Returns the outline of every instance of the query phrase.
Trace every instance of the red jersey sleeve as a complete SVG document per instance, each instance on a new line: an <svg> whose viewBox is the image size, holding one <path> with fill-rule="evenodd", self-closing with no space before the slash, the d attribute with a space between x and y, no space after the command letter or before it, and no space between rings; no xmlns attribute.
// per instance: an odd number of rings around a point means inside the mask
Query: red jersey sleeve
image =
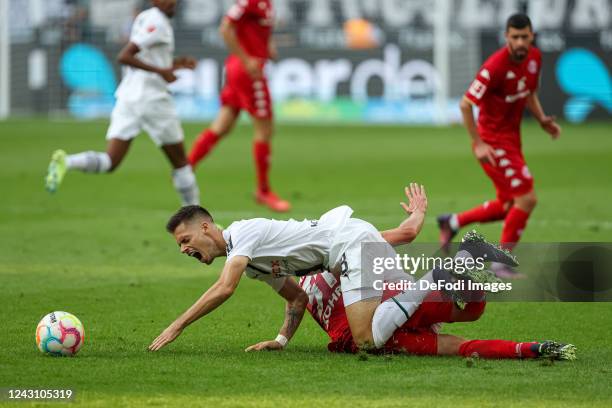
<svg viewBox="0 0 612 408"><path fill-rule="evenodd" d="M478 106L482 101L484 97L487 93L494 83L494 78L495 72L494 67L490 64L484 64L466 92L465 95L472 103Z"/></svg>
<svg viewBox="0 0 612 408"><path fill-rule="evenodd" d="M238 0L228 11L226 14L226 17L233 22L239 22L243 19L250 14L257 14L259 9L257 6L257 0Z"/></svg>
<svg viewBox="0 0 612 408"><path fill-rule="evenodd" d="M535 58L537 62L537 71L536 75L537 77L536 88L533 90L536 91L539 87L541 79L542 57L541 51L540 50L536 48L536 58Z"/></svg>

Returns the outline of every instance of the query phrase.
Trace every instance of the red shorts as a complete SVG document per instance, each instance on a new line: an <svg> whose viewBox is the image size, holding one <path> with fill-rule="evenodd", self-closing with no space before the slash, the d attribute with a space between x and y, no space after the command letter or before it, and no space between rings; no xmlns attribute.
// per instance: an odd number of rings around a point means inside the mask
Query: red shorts
<svg viewBox="0 0 612 408"><path fill-rule="evenodd" d="M417 310L403 326L396 331L383 350L390 352L402 350L411 354L436 354L437 334L435 325L439 323L451 323L455 321L453 317L454 303L447 294L440 291L431 291ZM353 340L345 314L342 319L337 319L334 325L330 325L329 334L332 340L328 345L328 350L334 352L355 353L359 350ZM484 313L486 302L469 302L464 310L460 312L459 321L475 321Z"/></svg>
<svg viewBox="0 0 612 408"><path fill-rule="evenodd" d="M515 197L523 195L530 192L533 188L533 179L530 173L520 148L498 147L494 145L495 153L496 166L481 161L481 166L492 181L496 189L497 198L503 202L512 201Z"/></svg>
<svg viewBox="0 0 612 408"><path fill-rule="evenodd" d="M265 77L257 80L252 79L243 66L240 60L236 56L231 56L226 60L225 67L225 83L220 97L222 105L231 107L239 111L244 110L248 111L251 116L258 119L271 119L273 115L272 108L272 103L267 81Z"/></svg>

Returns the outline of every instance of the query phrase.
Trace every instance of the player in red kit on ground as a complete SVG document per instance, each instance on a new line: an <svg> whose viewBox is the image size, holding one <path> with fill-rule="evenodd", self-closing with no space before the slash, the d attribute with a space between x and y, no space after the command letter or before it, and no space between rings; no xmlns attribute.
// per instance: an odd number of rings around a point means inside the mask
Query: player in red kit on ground
<svg viewBox="0 0 612 408"><path fill-rule="evenodd" d="M465 125L470 135L474 154L495 186L497 198L474 208L457 214L446 214L438 217L441 244L446 248L461 227L477 222L481 223L504 220L500 242L506 249L512 249L518 241L537 202L533 179L526 164L521 147L520 125L525 105L542 127L555 140L560 134L561 130L554 117L548 116L544 113L537 94L538 83L541 70L541 52L531 44L534 38L530 18L523 14L515 14L508 19L505 32L506 44L486 60L462 100L460 105ZM497 265L493 270L501 277L518 276L511 268ZM478 123L473 118L473 104L479 108Z"/></svg>
<svg viewBox="0 0 612 408"><path fill-rule="evenodd" d="M263 70L267 59L276 59L277 53L272 37L273 23L273 10L271 0L239 0L229 10L221 23L220 32L230 52L229 56L225 63L225 84L221 94L221 109L210 127L199 135L189 155L189 160L193 168L206 157L217 143L232 130L242 110L247 111L251 116L254 128L253 153L257 176L256 201L275 211L284 212L290 209L290 203L281 199L271 190L269 182L269 172L271 151L271 141L273 133L273 118L272 103L268 86Z"/></svg>
<svg viewBox="0 0 612 408"><path fill-rule="evenodd" d="M394 333L380 351L390 353L403 353L419 355L453 355L497 359L509 359L545 357L562 360L575 360L575 346L552 341L536 342L518 342L506 340L469 340L449 334L437 334L442 323L477 321L484 312L486 303L484 291L472 292L469 297L473 300L460 307L453 300L451 294L437 290L431 292L407 322ZM353 339L347 318L342 295L340 280L330 272L325 271L321 273L300 278L299 284L308 296L307 310L319 325L330 336L329 350L333 352L355 353L359 350ZM410 205L403 205L406 212L411 215L396 228L381 232L383 238L393 245L407 244L414 240L420 231L424 220L427 201L424 191L406 189L406 193ZM383 295L383 301L397 293L387 289Z"/></svg>

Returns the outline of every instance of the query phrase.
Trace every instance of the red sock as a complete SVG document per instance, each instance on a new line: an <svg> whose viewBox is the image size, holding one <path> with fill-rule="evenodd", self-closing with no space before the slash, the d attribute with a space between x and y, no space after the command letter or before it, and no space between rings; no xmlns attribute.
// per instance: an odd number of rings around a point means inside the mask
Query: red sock
<svg viewBox="0 0 612 408"><path fill-rule="evenodd" d="M199 136L192 147L188 158L189 162L193 167L206 156L218 142L220 138L216 133L209 129L205 129Z"/></svg>
<svg viewBox="0 0 612 408"><path fill-rule="evenodd" d="M269 185L268 174L270 165L269 161L271 152L270 144L267 142L259 141L255 141L253 145L253 153L255 162L259 192L269 192Z"/></svg>
<svg viewBox="0 0 612 408"><path fill-rule="evenodd" d="M522 233L527 223L530 213L527 212L515 206L513 206L507 214L501 236L500 243L504 248L511 250L519 240Z"/></svg>
<svg viewBox="0 0 612 408"><path fill-rule="evenodd" d="M459 354L465 357L474 357L494 359L535 358L539 355L537 352L531 349L531 346L539 343L531 342L522 343L505 340L470 340L461 344L459 350Z"/></svg>
<svg viewBox="0 0 612 408"><path fill-rule="evenodd" d="M504 203L499 200L492 200L484 203L484 204L458 214L457 216L458 224L462 227L469 224L477 222L481 223L500 220L506 216L506 212L504 209Z"/></svg>
<svg viewBox="0 0 612 408"><path fill-rule="evenodd" d="M396 330L392 337L388 341L385 345L385 351L403 353L408 353L418 355L437 355L437 334L429 331L410 331Z"/></svg>

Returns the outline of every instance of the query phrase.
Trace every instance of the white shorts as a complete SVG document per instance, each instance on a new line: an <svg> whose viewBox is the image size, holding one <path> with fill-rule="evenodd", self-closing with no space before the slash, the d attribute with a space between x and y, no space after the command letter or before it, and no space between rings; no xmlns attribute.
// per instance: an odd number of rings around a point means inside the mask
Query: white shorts
<svg viewBox="0 0 612 408"><path fill-rule="evenodd" d="M334 254L337 261L332 268L340 272L340 279L345 307L360 301L383 296L382 285L375 285L374 281L396 281L399 276L407 277L403 270L387 270L379 275L374 272L373 261L375 257L395 258L396 253L392 246L387 243L377 229L369 223L359 219L349 218L343 228L335 235L332 243L331 254Z"/></svg>
<svg viewBox="0 0 612 408"><path fill-rule="evenodd" d="M111 122L106 135L107 140L115 138L122 140L130 140L134 138L143 130L148 133L150 137L157 146L177 144L184 140L184 135L176 111L172 97L169 95L166 97L145 102L129 102L118 99L111 115Z"/></svg>

